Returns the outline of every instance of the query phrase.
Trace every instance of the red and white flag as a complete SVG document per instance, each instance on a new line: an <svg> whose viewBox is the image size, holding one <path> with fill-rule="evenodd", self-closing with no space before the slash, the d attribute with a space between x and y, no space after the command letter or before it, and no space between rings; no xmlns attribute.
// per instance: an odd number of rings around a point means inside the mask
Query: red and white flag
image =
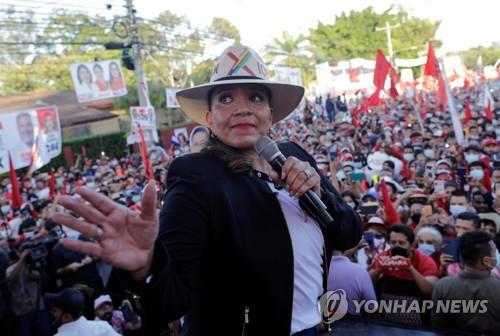
<svg viewBox="0 0 500 336"><path fill-rule="evenodd" d="M487 119L491 121L494 117L493 118L494 101L492 97L487 84L484 85L485 88L484 91L484 101L485 115Z"/></svg>

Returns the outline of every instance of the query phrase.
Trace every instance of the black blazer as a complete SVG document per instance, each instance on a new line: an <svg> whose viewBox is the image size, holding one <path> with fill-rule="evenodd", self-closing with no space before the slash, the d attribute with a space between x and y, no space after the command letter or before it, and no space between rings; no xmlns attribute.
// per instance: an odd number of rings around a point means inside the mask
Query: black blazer
<svg viewBox="0 0 500 336"><path fill-rule="evenodd" d="M152 279L141 291L142 303L146 312L145 321L155 329L164 328L167 321L176 319L186 314L186 327L189 335L207 335L215 334L242 335L245 313L248 309L248 322L245 326L245 335L290 335L293 293L293 251L288 229L278 200L264 181L254 176L233 173L222 160L208 153L199 153L178 158L171 164L168 174L168 186L160 216L160 232L156 243ZM334 219L334 223L327 228L322 228L328 263L333 248L342 250L355 246L360 240L361 230L359 217L342 199L326 178L322 177L322 199ZM280 149L286 157L291 155L308 162L316 168L313 158L297 145L289 142L280 144Z"/></svg>

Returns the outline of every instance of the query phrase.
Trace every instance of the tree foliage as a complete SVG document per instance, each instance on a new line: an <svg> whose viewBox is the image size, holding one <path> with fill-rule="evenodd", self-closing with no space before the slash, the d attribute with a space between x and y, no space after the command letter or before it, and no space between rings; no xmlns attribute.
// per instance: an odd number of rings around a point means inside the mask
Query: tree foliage
<svg viewBox="0 0 500 336"><path fill-rule="evenodd" d="M495 42L492 46L488 47L481 46L472 48L468 50L456 53L461 56L463 63L470 69L476 69L478 57L481 56L483 65L494 65L496 61L500 59L500 42Z"/></svg>
<svg viewBox="0 0 500 336"><path fill-rule="evenodd" d="M387 56L387 39L385 30L377 31L377 28L384 28L387 21L390 25L401 25L391 31L394 56L404 58L416 57L419 51L424 50L428 40L433 39L440 23L425 19L413 18L403 9L390 8L382 13L376 13L371 6L361 11L353 11L336 16L334 24L318 23L316 28L310 29L310 39L313 51L318 61L328 61L332 63L339 61L357 57L370 59L374 58L377 49L380 48ZM437 48L441 42L435 40L434 44Z"/></svg>
<svg viewBox="0 0 500 336"><path fill-rule="evenodd" d="M272 43L266 45L264 49L265 51L264 58L269 62L271 62L277 65L281 65L291 67L297 67L301 69L302 79L303 84L306 85L314 78L314 61L310 56L307 38L302 34L295 36L286 31L284 31L281 36L272 40Z"/></svg>

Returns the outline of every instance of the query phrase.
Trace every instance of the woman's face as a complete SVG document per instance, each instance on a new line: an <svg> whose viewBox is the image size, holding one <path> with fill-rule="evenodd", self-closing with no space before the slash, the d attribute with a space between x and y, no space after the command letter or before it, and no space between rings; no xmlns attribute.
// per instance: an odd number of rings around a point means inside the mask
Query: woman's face
<svg viewBox="0 0 500 336"><path fill-rule="evenodd" d="M258 85L246 84L222 87L214 90L211 101L211 112L207 112L206 117L207 122L213 132L223 143L234 148L245 150L252 149L260 137L267 135L272 123L272 118L269 99L266 89Z"/></svg>
<svg viewBox="0 0 500 336"><path fill-rule="evenodd" d="M111 64L110 69L110 71L113 77L115 78L120 77L120 74L116 65L115 64Z"/></svg>
<svg viewBox="0 0 500 336"><path fill-rule="evenodd" d="M95 77L100 80L102 80L104 78L102 69L100 67L96 67L93 69Z"/></svg>
<svg viewBox="0 0 500 336"><path fill-rule="evenodd" d="M88 84L92 83L91 82L91 75L89 71L85 68L81 67L83 68L80 68L79 73L81 79L83 83Z"/></svg>

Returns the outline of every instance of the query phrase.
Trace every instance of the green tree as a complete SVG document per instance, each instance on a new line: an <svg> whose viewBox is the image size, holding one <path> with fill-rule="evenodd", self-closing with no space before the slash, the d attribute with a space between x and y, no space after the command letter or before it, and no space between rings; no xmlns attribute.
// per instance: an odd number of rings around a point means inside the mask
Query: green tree
<svg viewBox="0 0 500 336"><path fill-rule="evenodd" d="M480 46L472 48L468 50L455 53L461 56L463 62L467 67L469 69L476 69L478 57L481 56L483 65L494 65L497 60L500 59L500 42L494 42L491 46L487 47Z"/></svg>
<svg viewBox="0 0 500 336"><path fill-rule="evenodd" d="M274 38L271 44L267 44L264 48L265 52L264 57L266 60L275 64L291 67L297 67L301 69L302 78L303 84L307 86L314 77L313 59L311 58L306 37L302 35L295 36L284 30L281 37L278 38Z"/></svg>
<svg viewBox="0 0 500 336"><path fill-rule="evenodd" d="M390 25L401 24L396 28L392 29L391 33L394 53L397 58L417 57L419 51L425 50L427 41L433 38L439 26L439 22L435 22L425 19L413 18L404 9L392 7L381 13L376 13L371 6L361 11L353 11L336 16L334 24L318 23L317 27L310 30L309 38L311 42L312 48L318 61L328 61L332 63L339 61L357 57L371 59L375 58L376 50L380 48L386 55L388 54L386 32L375 29L384 27L387 21ZM439 47L441 42L434 40L434 46Z"/></svg>
<svg viewBox="0 0 500 336"><path fill-rule="evenodd" d="M214 17L208 29L208 33L212 35L217 39L221 40L228 39L233 39L235 44L241 44L241 38L240 34L238 30L231 22L224 18Z"/></svg>

